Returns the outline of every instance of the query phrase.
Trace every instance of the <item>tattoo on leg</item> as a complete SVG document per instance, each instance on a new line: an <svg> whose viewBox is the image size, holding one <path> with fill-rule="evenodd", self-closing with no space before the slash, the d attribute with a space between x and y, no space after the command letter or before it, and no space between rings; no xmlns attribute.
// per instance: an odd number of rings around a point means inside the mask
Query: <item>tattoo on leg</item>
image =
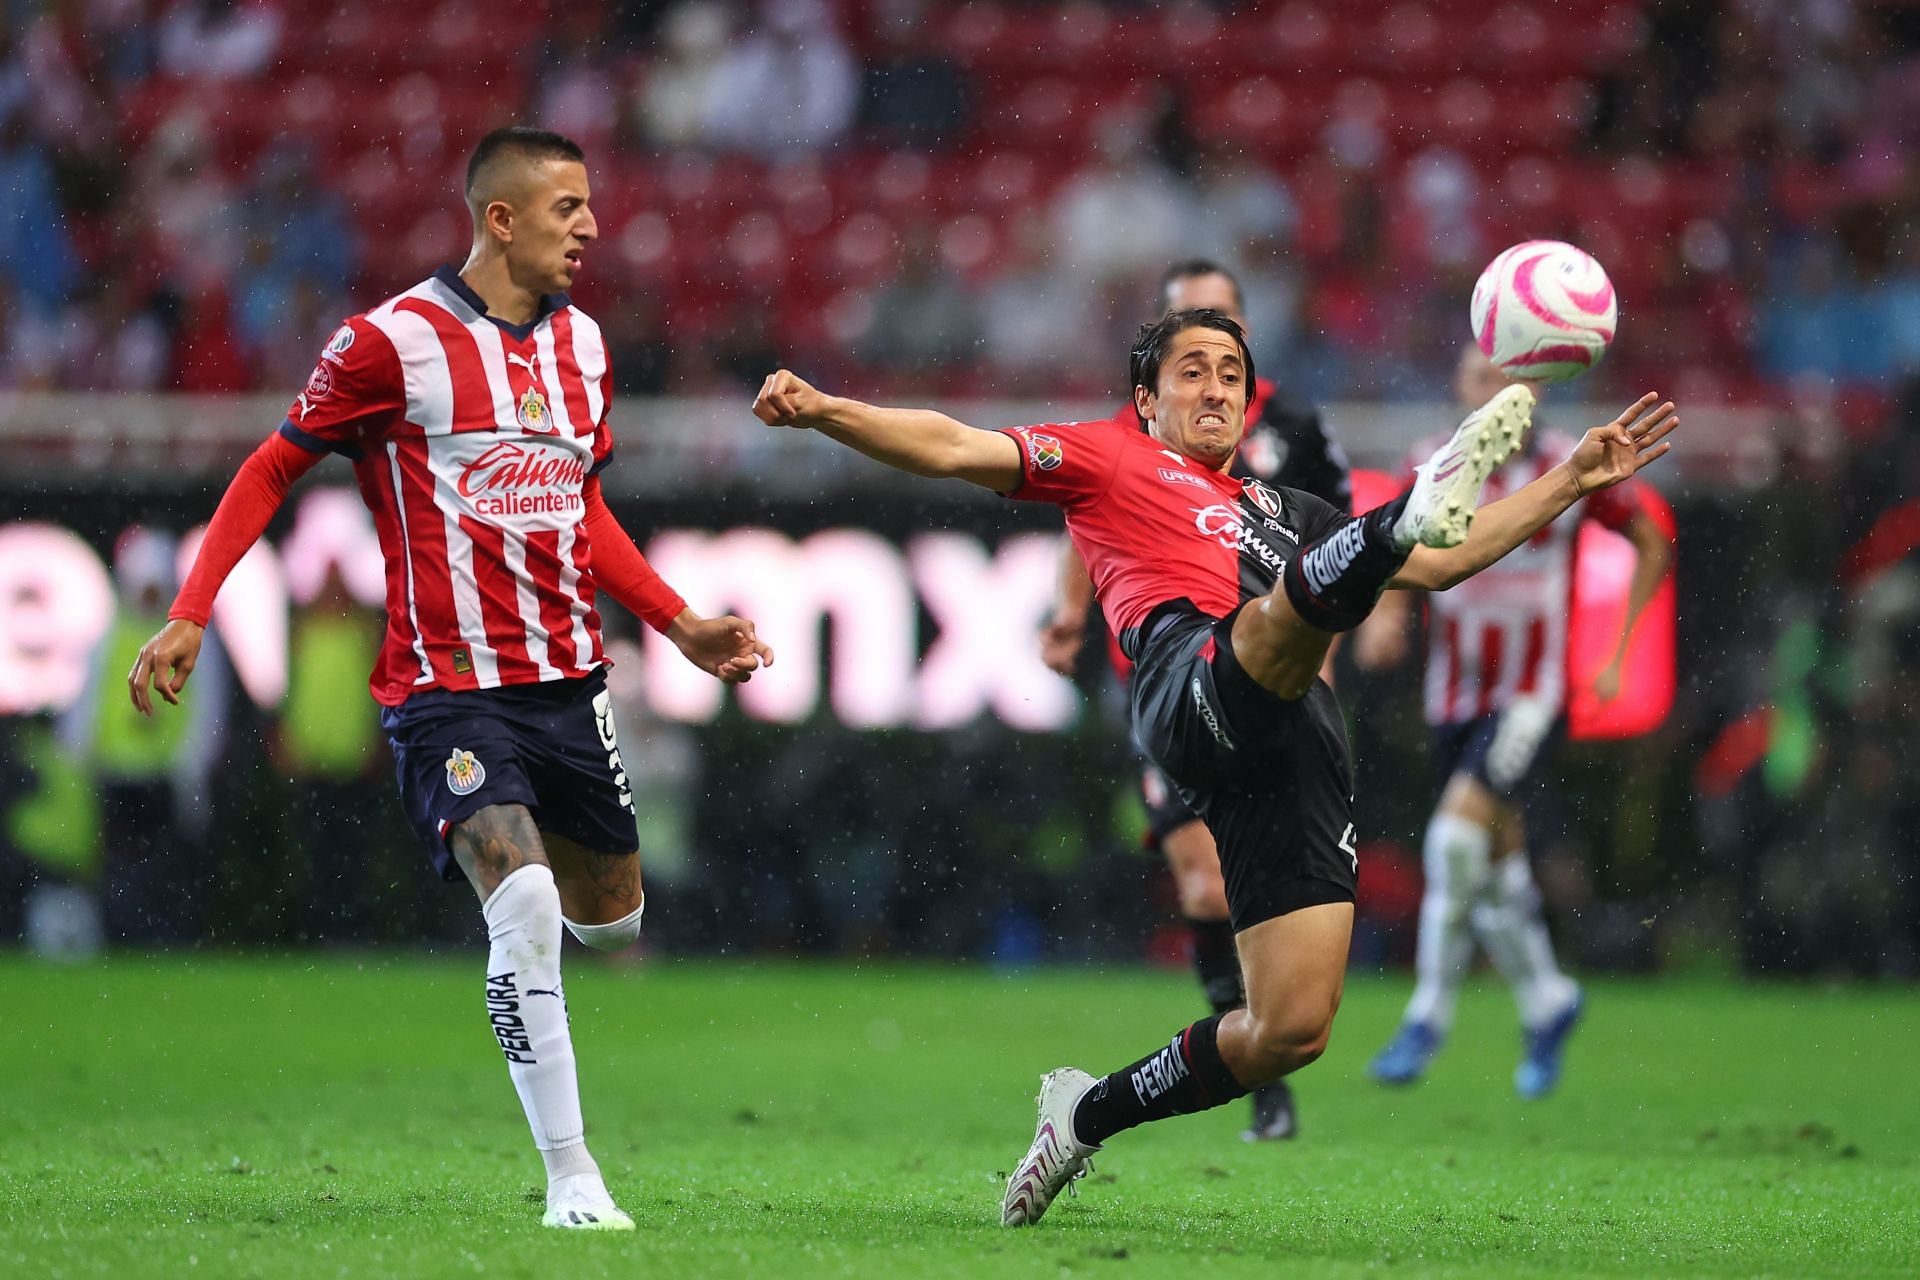
<svg viewBox="0 0 1920 1280"><path fill-rule="evenodd" d="M583 863L586 876L600 897L617 900L624 899L631 891L635 859L633 854L615 855L586 851Z"/></svg>
<svg viewBox="0 0 1920 1280"><path fill-rule="evenodd" d="M449 834L449 844L458 862L484 901L509 874L530 862L547 863L544 848L529 811L521 804L487 806L454 827Z"/></svg>
<svg viewBox="0 0 1920 1280"><path fill-rule="evenodd" d="M550 833L541 833L550 855L568 918L583 923L609 923L631 913L640 903L642 897L637 853L608 853L590 850L565 837Z"/></svg>

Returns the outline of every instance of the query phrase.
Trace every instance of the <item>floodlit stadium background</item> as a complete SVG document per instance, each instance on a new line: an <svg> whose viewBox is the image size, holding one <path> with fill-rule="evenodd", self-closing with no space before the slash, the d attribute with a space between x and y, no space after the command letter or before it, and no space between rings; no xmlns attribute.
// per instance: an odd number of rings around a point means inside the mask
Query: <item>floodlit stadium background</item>
<svg viewBox="0 0 1920 1280"><path fill-rule="evenodd" d="M1094 662L1071 684L1044 671L1033 635L1050 586L1053 514L888 474L805 436L759 428L745 408L762 375L784 362L828 386L903 404L936 400L982 426L1110 413L1124 391L1124 348L1169 260L1215 256L1241 275L1262 371L1318 401L1358 466L1396 471L1408 442L1457 416L1445 397L1474 275L1506 243L1553 235L1595 252L1621 289L1621 339L1599 371L1548 400L1542 420L1580 428L1650 388L1682 402L1685 437L1654 480L1678 513L1677 699L1655 733L1568 748L1533 844L1549 906L1574 966L1639 971L1731 960L1752 971L1913 975L1920 966L1920 796L1905 767L1920 746L1920 435L1920 260L1913 247L1920 13L1899 4L1381 3L627 3L43 4L0 2L0 937L84 947L75 902L100 902L112 942L450 941L478 928L467 898L435 883L401 822L364 677L377 628L378 560L343 466L320 468L222 599L219 655L195 674L189 715L155 740L128 737L120 676L170 599L180 558L240 458L277 424L337 321L465 254L457 173L483 130L513 120L556 127L587 146L602 234L574 297L607 331L620 400L608 494L657 564L697 607L753 612L782 661L736 699L658 659L628 617L610 620L660 949L1162 959L1181 945L1165 875L1144 851L1115 691ZM1373 677L1347 668L1341 681L1360 759L1364 868L1357 964L1397 964L1410 952L1427 783L1413 669Z"/></svg>

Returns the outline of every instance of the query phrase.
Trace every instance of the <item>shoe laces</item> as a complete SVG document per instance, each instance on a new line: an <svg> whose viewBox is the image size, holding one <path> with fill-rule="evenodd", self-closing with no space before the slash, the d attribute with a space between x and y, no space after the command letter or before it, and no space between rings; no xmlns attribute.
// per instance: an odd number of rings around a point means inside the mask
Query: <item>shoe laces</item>
<svg viewBox="0 0 1920 1280"><path fill-rule="evenodd" d="M1077 1199L1076 1183L1094 1171L1091 1157L1083 1157L1078 1169L1070 1173L1064 1188L1069 1198Z"/></svg>

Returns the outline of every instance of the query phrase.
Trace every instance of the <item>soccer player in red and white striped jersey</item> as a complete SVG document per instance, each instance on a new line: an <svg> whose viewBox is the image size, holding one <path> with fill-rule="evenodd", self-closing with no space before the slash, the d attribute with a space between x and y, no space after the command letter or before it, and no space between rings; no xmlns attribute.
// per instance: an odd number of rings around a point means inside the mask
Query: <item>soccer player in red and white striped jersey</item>
<svg viewBox="0 0 1920 1280"><path fill-rule="evenodd" d="M1397 1034L1369 1066L1380 1082L1404 1085L1420 1077L1451 1031L1458 991L1478 939L1513 989L1523 1030L1523 1056L1514 1078L1520 1096L1534 1099L1552 1091L1559 1077L1565 1044L1583 1009L1580 988L1558 968L1527 857L1522 802L1563 723L1568 693L1568 643L1579 519L1552 523L1496 564L1450 591L1429 596L1424 702L1444 791L1422 841L1425 885L1416 958L1417 984ZM1648 604L1672 560L1667 534L1638 507L1630 482L1588 496L1580 513L1624 534L1637 553L1625 624L1611 664L1598 677L1601 696L1615 697L1632 625ZM1544 431L1488 479L1483 493L1489 501L1518 491L1551 471L1573 441ZM1405 593L1391 593L1360 630L1356 653L1364 666L1396 662L1404 650L1408 607ZM1461 403L1476 404L1508 383L1477 346L1464 347L1454 388Z"/></svg>
<svg viewBox="0 0 1920 1280"><path fill-rule="evenodd" d="M513 126L482 138L469 163L464 190L475 233L470 256L337 328L281 426L243 466L221 502L166 628L144 647L128 679L135 706L151 715L151 692L178 703L221 582L264 530L294 481L331 452L348 457L378 533L387 571L387 632L369 681L394 749L403 805L443 879L467 878L480 897L491 943L485 991L488 1014L548 1171L547 1226L631 1230L587 1152L559 965L562 924L590 947L619 951L638 938L643 907L635 818L606 685L597 592L605 591L673 640L689 660L723 681L739 683L774 656L744 618L701 618L655 574L603 501L598 474L613 455L606 348L597 325L566 298L597 233L582 150L560 134Z"/></svg>

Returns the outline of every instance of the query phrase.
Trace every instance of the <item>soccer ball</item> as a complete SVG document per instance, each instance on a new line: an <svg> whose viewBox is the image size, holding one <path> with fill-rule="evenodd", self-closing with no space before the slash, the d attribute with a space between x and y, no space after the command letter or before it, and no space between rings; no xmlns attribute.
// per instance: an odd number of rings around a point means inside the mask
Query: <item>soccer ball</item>
<svg viewBox="0 0 1920 1280"><path fill-rule="evenodd" d="M1601 359L1614 337L1617 311L1614 288L1601 265L1584 251L1561 241L1533 240L1516 245L1499 254L1481 274L1472 292L1470 315L1475 340L1494 365L1511 378L1557 383L1584 373Z"/></svg>

